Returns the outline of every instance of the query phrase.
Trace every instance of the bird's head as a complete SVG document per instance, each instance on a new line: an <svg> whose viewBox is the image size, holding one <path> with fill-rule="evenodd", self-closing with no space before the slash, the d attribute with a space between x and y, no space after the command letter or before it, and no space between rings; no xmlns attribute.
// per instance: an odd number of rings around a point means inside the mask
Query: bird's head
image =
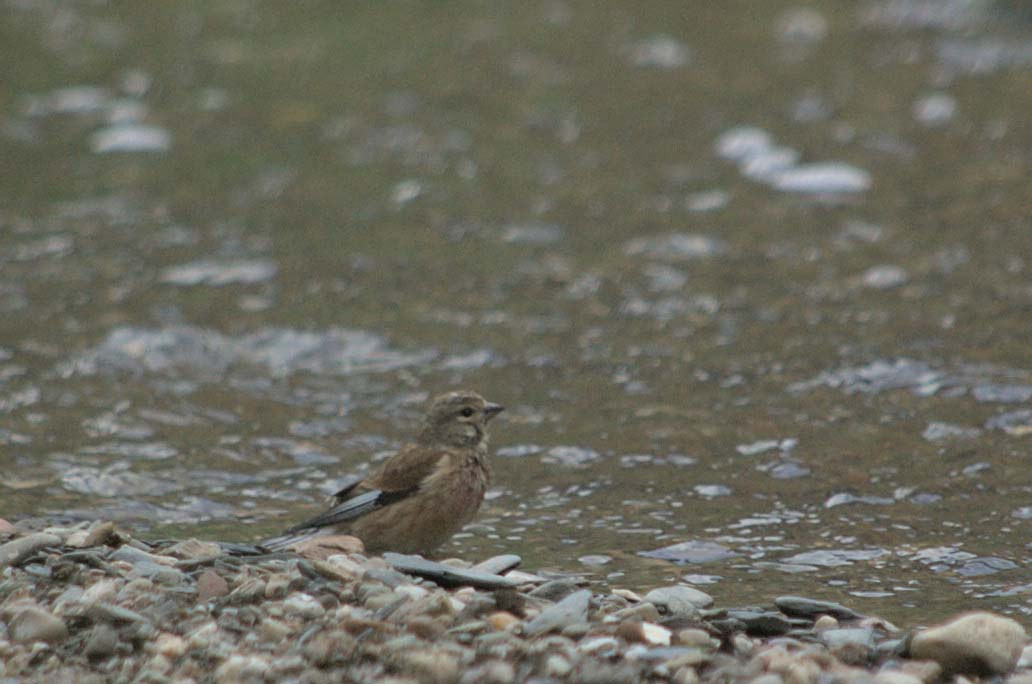
<svg viewBox="0 0 1032 684"><path fill-rule="evenodd" d="M427 445L455 447L474 447L486 441L486 424L504 409L501 405L489 402L477 393L470 391L455 391L437 396L432 402L420 433L420 442Z"/></svg>

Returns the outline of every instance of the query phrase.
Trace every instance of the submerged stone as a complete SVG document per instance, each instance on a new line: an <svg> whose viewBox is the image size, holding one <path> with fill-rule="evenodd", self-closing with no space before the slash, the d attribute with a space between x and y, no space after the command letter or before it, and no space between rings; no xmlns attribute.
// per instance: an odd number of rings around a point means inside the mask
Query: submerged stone
<svg viewBox="0 0 1032 684"><path fill-rule="evenodd" d="M646 557L672 561L678 563L704 563L725 560L740 555L729 548L715 542L691 540L672 545L651 551L641 551L637 554Z"/></svg>

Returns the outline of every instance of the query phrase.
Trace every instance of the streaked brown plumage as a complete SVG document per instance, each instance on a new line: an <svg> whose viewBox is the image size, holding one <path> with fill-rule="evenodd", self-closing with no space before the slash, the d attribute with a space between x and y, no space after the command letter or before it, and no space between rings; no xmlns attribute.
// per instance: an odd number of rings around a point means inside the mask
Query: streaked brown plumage
<svg viewBox="0 0 1032 684"><path fill-rule="evenodd" d="M415 442L402 448L368 476L347 485L335 495L335 505L324 513L287 530L284 536L263 543L269 548L283 548L301 539L321 534L350 534L362 540L367 550L373 552L429 553L447 540L473 518L480 506L490 480L486 424L504 408L489 402L473 391L455 391L434 398Z"/></svg>

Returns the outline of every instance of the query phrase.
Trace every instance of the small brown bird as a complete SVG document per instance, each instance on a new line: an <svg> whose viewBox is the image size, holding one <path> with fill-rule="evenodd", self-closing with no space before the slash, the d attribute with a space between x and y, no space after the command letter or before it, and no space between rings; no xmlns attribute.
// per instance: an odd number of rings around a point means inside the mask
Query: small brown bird
<svg viewBox="0 0 1032 684"><path fill-rule="evenodd" d="M267 548L283 548L304 539L323 534L347 534L359 537L370 552L429 553L446 541L474 517L481 504L490 479L486 425L504 408L471 391L455 391L435 397L415 442L402 448L368 476L348 484L334 495L336 504L324 513L291 528L280 537L262 542Z"/></svg>

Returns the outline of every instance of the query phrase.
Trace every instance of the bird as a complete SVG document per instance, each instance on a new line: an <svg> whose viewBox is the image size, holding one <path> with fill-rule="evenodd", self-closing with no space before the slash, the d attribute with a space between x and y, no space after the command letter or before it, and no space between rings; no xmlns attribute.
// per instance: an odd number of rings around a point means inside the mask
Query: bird
<svg viewBox="0 0 1032 684"><path fill-rule="evenodd" d="M414 441L404 446L364 478L354 478L334 494L334 505L323 513L290 528L280 536L261 543L267 549L278 550L312 537L330 534L358 536L369 553L393 552L428 555L449 539L476 515L492 476L488 456L487 424L504 410L503 406L486 400L473 390L458 390L436 396L432 401Z"/></svg>

